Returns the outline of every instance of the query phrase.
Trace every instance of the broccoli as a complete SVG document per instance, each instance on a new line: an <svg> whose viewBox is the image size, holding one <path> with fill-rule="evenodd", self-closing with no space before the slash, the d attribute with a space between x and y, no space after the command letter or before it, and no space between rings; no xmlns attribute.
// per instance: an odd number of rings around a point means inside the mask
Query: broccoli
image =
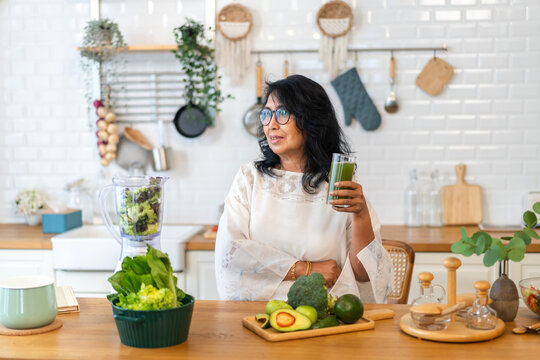
<svg viewBox="0 0 540 360"><path fill-rule="evenodd" d="M290 288L287 295L288 299L287 301L294 309L301 305L308 305L314 307L317 311L318 318L321 319L326 316L329 304L328 294L323 275L319 273L313 273L308 276L299 276Z"/></svg>

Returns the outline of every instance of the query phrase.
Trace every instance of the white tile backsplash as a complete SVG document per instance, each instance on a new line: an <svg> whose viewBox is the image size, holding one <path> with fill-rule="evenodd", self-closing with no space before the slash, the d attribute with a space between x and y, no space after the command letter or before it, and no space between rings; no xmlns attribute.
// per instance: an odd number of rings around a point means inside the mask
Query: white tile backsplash
<svg viewBox="0 0 540 360"><path fill-rule="evenodd" d="M402 223L402 200L410 169L414 167L426 173L438 167L446 184L455 181L453 166L459 162L467 163L467 181L479 184L484 188L486 221L492 223L518 222L522 194L540 188L539 152L540 126L540 6L537 0L367 0L350 2L356 19L350 38L350 47L411 47L448 45L449 53L439 55L454 67L455 73L448 87L438 97L431 97L415 86L416 77L433 53L396 52L396 89L400 110L390 116L382 107L388 91L388 53L359 53L356 64L363 82L382 117L381 127L376 132L365 132L356 121L344 130L358 156L358 171L367 194L384 223ZM19 189L36 186L57 197L68 182L83 176L95 182L101 177L95 147L95 135L89 129L77 48L82 38L82 30L89 17L89 0L84 0L3 0L0 5L0 138L3 165L0 175L0 222L22 221L14 214L11 202ZM215 127L208 129L200 138L190 139L180 136L171 124L166 125L167 139L173 150L172 170L163 174L172 177L166 186L167 198L166 221L172 223L211 223L217 221L217 212L240 165L256 158L259 152L256 140L246 133L241 122L242 115L255 100L254 67L240 85L232 85L224 74L222 88L235 98L224 103ZM203 22L231 1L161 0L101 0L101 14L118 22L128 44L174 44L172 29L182 24L186 16ZM271 1L243 0L255 18L251 38L253 49L318 48L320 37L314 18L322 2L279 0ZM328 92L341 119L341 105L316 54L290 54L290 73L302 73L321 83ZM177 71L180 67L169 53L131 54L127 55L129 70ZM280 79L285 54L262 55L266 80ZM151 141L158 141L157 128L151 125L139 125ZM113 165L103 172L108 177L123 170Z"/></svg>

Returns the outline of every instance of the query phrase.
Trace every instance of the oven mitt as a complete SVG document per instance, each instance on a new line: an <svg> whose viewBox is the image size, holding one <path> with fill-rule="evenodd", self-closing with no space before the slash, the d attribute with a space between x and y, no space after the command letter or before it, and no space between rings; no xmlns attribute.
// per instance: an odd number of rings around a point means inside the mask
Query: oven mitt
<svg viewBox="0 0 540 360"><path fill-rule="evenodd" d="M338 94L342 104L344 112L345 123L348 127L351 123L353 117L359 121L361 125L365 130L370 131L377 129L381 122L381 117L373 102L364 87L357 72L356 68L352 68L330 82Z"/></svg>

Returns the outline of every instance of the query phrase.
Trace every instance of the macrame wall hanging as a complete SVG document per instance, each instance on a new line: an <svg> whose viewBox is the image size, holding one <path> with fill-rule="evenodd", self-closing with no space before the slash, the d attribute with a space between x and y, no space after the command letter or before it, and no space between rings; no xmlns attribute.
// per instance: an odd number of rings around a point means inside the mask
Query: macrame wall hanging
<svg viewBox="0 0 540 360"><path fill-rule="evenodd" d="M253 21L251 13L248 8L240 4L233 3L222 8L218 13L216 22L219 34L217 38L216 48L217 62L219 66L224 68L225 72L232 77L234 83L239 83L249 66L250 62L250 47L249 34L252 28Z"/></svg>
<svg viewBox="0 0 540 360"><path fill-rule="evenodd" d="M351 7L346 3L340 0L332 0L321 7L317 14L317 24L322 33L321 47L319 52L321 60L323 61L325 69L330 73L331 78L335 77L339 74L339 70L344 67L348 59L348 37L347 35L353 24L353 15Z"/></svg>

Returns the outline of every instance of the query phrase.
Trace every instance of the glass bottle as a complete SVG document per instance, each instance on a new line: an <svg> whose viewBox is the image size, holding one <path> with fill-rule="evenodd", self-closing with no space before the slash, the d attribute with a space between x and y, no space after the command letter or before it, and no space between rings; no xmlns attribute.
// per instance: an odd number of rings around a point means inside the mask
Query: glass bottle
<svg viewBox="0 0 540 360"><path fill-rule="evenodd" d="M495 329L497 322L497 312L488 305L488 299L487 292L490 287L490 283L484 280L474 282L474 286L476 290L476 297L471 308L467 313L467 323L469 328L483 330Z"/></svg>
<svg viewBox="0 0 540 360"><path fill-rule="evenodd" d="M441 301L445 295L445 288L438 284L431 285L431 281L432 281L434 277L432 273L428 272L423 272L418 275L418 277L420 284L420 296L412 301L413 306L422 304L433 303L441 303ZM434 292L434 288L441 288L442 293L439 297L435 296Z"/></svg>
<svg viewBox="0 0 540 360"><path fill-rule="evenodd" d="M438 169L435 169L431 174L431 179L429 195L429 218L428 225L432 227L438 227L442 226L441 214L441 210L440 189L438 178L439 176Z"/></svg>
<svg viewBox="0 0 540 360"><path fill-rule="evenodd" d="M405 221L406 225L411 226L420 226L418 210L418 179L416 169L412 169L409 175L409 183L406 189L405 194Z"/></svg>

